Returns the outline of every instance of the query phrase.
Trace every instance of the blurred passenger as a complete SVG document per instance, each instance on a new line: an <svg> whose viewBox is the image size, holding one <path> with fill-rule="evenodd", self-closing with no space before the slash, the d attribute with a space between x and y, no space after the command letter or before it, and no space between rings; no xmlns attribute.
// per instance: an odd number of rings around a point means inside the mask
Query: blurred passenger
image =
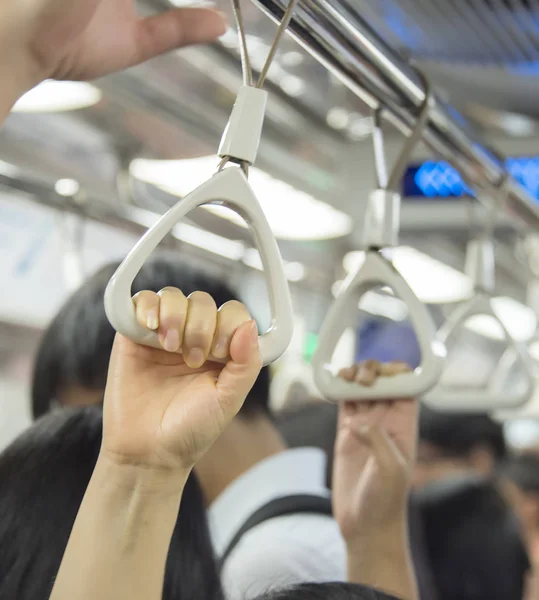
<svg viewBox="0 0 539 600"><path fill-rule="evenodd" d="M211 535L216 554L222 563L222 576L226 591L234 597L252 596L271 587L310 581L345 580L345 546L333 517L326 484L326 457L321 450L314 448L289 449L274 424L269 408L269 371L263 368L239 414L196 467L208 509ZM88 280L64 305L44 335L36 359L32 392L34 416L42 415L56 403L69 406L102 402L111 352L115 334L106 317L103 304L104 290L117 265L106 266ZM135 280L132 291L149 290L155 292L171 285L181 289L187 296L198 290L209 294L218 306L231 302L237 307L236 296L226 283L175 260L162 258L146 263ZM316 503L316 510L306 511L301 501L296 510L288 505L286 513L280 516L279 500L307 496L308 507ZM169 289L160 293L161 301L177 298L178 290ZM272 519L264 518L268 509L279 509Z"/></svg>
<svg viewBox="0 0 539 600"><path fill-rule="evenodd" d="M0 600L48 600L78 511L95 467L101 447L102 429L102 412L99 407L54 412L38 421L10 445L0 456ZM195 477L190 476L185 486L167 560L163 600L221 600L222 594L219 579L214 561L201 491Z"/></svg>
<svg viewBox="0 0 539 600"><path fill-rule="evenodd" d="M539 455L534 453L526 453L509 458L499 469L500 481L506 493L506 497L513 506L520 520L527 544L530 557L534 565L539 566Z"/></svg>
<svg viewBox="0 0 539 600"><path fill-rule="evenodd" d="M523 598L525 583L530 566L516 517L509 506L505 503L493 482L470 473L452 475L429 484L415 494L422 513L426 544L438 594L440 600L517 600Z"/></svg>
<svg viewBox="0 0 539 600"><path fill-rule="evenodd" d="M495 468L506 456L506 447L502 426L483 414L457 413L447 413L435 411L423 405L420 412L418 460L414 480L415 487L420 488L426 484L449 476L469 473L490 476L494 473Z"/></svg>

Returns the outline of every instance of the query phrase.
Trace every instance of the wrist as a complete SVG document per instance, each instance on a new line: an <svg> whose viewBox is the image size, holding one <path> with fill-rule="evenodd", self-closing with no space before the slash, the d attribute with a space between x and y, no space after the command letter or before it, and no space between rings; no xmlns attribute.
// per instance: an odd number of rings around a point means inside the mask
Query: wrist
<svg viewBox="0 0 539 600"><path fill-rule="evenodd" d="M169 469L143 464L138 464L119 461L105 452L101 451L95 468L94 475L111 487L125 493L136 493L148 498L157 497L181 497L189 475L191 471L184 469Z"/></svg>
<svg viewBox="0 0 539 600"><path fill-rule="evenodd" d="M409 551L408 528L406 517L392 522L389 522L371 531L363 531L361 534L345 539L347 552L348 562L355 564L369 562L369 563L378 562L390 563L395 558Z"/></svg>

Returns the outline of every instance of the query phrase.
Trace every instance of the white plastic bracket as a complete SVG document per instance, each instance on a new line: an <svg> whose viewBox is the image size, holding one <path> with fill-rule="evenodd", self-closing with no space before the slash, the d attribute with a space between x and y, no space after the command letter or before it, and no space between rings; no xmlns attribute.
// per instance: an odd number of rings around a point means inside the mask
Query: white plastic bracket
<svg viewBox="0 0 539 600"><path fill-rule="evenodd" d="M399 232L401 199L400 194L389 190L381 189L377 189L370 192L365 218L364 238L367 249L378 249L397 245Z"/></svg>
<svg viewBox="0 0 539 600"><path fill-rule="evenodd" d="M466 255L465 272L472 280L474 286L474 290L482 291L488 294L492 294L495 287L495 260L494 245L492 239L485 237L481 237L469 241L467 247Z"/></svg>
<svg viewBox="0 0 539 600"><path fill-rule="evenodd" d="M446 348L437 340L435 325L426 307L415 295L405 280L390 262L377 252L368 251L364 262L356 274L349 277L345 282L341 292L331 307L320 332L318 344L313 360L315 382L324 396L331 401L356 400L379 400L397 398L415 397L424 393L436 384L443 368ZM379 286L389 286L400 299L407 305L411 322L414 327L421 353L421 365L413 372L389 378L380 378L370 387L342 380L331 369L331 362L334 350L345 329L351 325L355 326L353 319L357 314L359 300L367 292Z"/></svg>
<svg viewBox="0 0 539 600"><path fill-rule="evenodd" d="M247 163L251 165L255 162L261 137L263 126L268 95L267 91L250 86L244 86L240 89L230 117L219 146L218 155L223 158L228 157Z"/></svg>
<svg viewBox="0 0 539 600"><path fill-rule="evenodd" d="M286 350L292 337L293 325L292 306L288 284L278 246L265 215L241 169L232 166L219 172L171 208L139 241L122 263L108 284L105 294L105 310L111 325L119 332L137 343L160 348L157 333L140 326L136 319L131 289L134 278L158 244L182 218L192 210L204 204L218 204L228 206L240 214L251 227L261 256L268 290L272 320L270 327L259 339L261 353L264 364L272 363Z"/></svg>
<svg viewBox="0 0 539 600"><path fill-rule="evenodd" d="M478 292L472 299L463 303L453 311L438 333L440 340L446 343L449 337L465 325L470 318L477 315L487 315L498 323L503 333L507 346L512 352L517 360L523 364L526 381L523 389L513 392L500 389L500 385L492 384L484 390L473 389L469 390L461 389L449 390L440 385L433 388L424 398L425 403L435 409L450 412L486 412L500 408L511 409L516 408L526 403L533 393L534 383L533 377L529 369L529 361L525 347L512 338L493 308L491 297L485 293Z"/></svg>

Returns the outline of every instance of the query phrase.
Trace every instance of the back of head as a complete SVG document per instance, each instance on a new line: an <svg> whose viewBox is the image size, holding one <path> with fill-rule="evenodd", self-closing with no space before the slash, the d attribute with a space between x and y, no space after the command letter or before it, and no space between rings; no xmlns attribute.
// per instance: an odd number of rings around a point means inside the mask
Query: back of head
<svg viewBox="0 0 539 600"><path fill-rule="evenodd" d="M256 599L257 600L399 600L394 597L368 587L356 584L342 583L312 583L295 586L291 588L271 592Z"/></svg>
<svg viewBox="0 0 539 600"><path fill-rule="evenodd" d="M423 405L420 412L419 433L420 441L428 443L434 447L443 455L448 457L461 458L467 457L475 448L482 447L488 448L492 453L496 461L500 461L506 456L506 448L502 425L494 421L487 414L461 413L447 413L435 411Z"/></svg>
<svg viewBox="0 0 539 600"><path fill-rule="evenodd" d="M0 600L48 600L74 522L99 454L102 434L101 409L93 407L84 409L57 411L41 419L12 443L0 456ZM178 520L172 539L166 572L163 600L190 600L195 597L204 600L221 600L221 589L213 558L201 492L195 477L191 476L185 489Z"/></svg>
<svg viewBox="0 0 539 600"><path fill-rule="evenodd" d="M501 466L499 470L499 475L511 481L520 488L523 492L539 494L539 454L530 452L508 458Z"/></svg>
<svg viewBox="0 0 539 600"><path fill-rule="evenodd" d="M119 265L115 263L104 267L86 281L67 301L53 320L42 338L35 361L32 390L32 405L34 418L38 418L47 412L55 402L62 403L62 396L71 389L95 391L98 399L102 398L105 387L109 361L115 333L106 316L103 299L106 286ZM190 267L183 262L167 257L160 257L146 263L136 277L132 288L133 294L143 290L151 290L157 292L167 286L177 287L187 295L195 291L204 291L211 295L218 306L238 298L224 281ZM269 371L264 367L241 412L244 416L261 411L268 412L269 392Z"/></svg>
<svg viewBox="0 0 539 600"><path fill-rule="evenodd" d="M516 518L491 481L467 476L437 482L428 486L415 496L422 515L427 553L440 600L502 600L523 598L524 582L529 563Z"/></svg>

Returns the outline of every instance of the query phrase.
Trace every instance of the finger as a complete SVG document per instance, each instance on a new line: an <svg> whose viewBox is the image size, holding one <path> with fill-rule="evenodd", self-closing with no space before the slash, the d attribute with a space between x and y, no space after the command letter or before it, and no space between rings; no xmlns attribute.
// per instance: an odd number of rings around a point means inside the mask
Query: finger
<svg viewBox="0 0 539 600"><path fill-rule="evenodd" d="M168 287L161 290L158 294L160 302L159 307L159 340L163 348L169 352L178 352L182 344L183 339L188 307L187 297L177 288L172 287Z"/></svg>
<svg viewBox="0 0 539 600"><path fill-rule="evenodd" d="M350 382L356 381L355 380L359 366L358 364L353 365L353 366L341 369L339 372L338 377Z"/></svg>
<svg viewBox="0 0 539 600"><path fill-rule="evenodd" d="M251 317L248 310L242 303L235 301L231 301L222 305L217 313L217 324L211 353L215 358L222 359L226 358L229 354L229 349L232 338L237 329L243 324L251 320Z"/></svg>
<svg viewBox="0 0 539 600"><path fill-rule="evenodd" d="M368 360L360 364L356 377L356 382L362 385L367 386L372 386L375 382L378 376L380 364L377 360Z"/></svg>
<svg viewBox="0 0 539 600"><path fill-rule="evenodd" d="M133 297L133 302L135 307L135 311L137 322L142 326L152 330L157 330L159 327L159 321L160 299L157 293L147 290L140 292Z"/></svg>
<svg viewBox="0 0 539 600"><path fill-rule="evenodd" d="M376 425L371 425L362 427L354 427L353 432L357 440L361 443L370 447L377 460L378 464L385 470L391 471L405 463L405 459L401 452L393 441L387 434L384 429Z"/></svg>
<svg viewBox="0 0 539 600"><path fill-rule="evenodd" d="M225 33L227 29L226 16L216 10L205 8L184 8L170 10L163 13L142 19L138 22L135 37L138 45L130 65L124 66L132 66L177 48L194 44L212 42Z"/></svg>
<svg viewBox="0 0 539 600"><path fill-rule="evenodd" d="M220 404L226 422L230 421L238 413L257 378L262 367L262 361L259 348L258 331L255 321L250 321L240 326L233 335L230 345L230 359L221 372L216 385Z"/></svg>
<svg viewBox="0 0 539 600"><path fill-rule="evenodd" d="M411 371L411 369L406 363L402 362L392 362L380 364L379 371L379 376L384 376L391 377L400 374L406 373Z"/></svg>
<svg viewBox="0 0 539 600"><path fill-rule="evenodd" d="M217 318L217 308L215 302L211 296L204 292L194 292L188 298L188 309L183 341L182 350L186 364L192 368L200 368L206 361L210 353L215 333Z"/></svg>

